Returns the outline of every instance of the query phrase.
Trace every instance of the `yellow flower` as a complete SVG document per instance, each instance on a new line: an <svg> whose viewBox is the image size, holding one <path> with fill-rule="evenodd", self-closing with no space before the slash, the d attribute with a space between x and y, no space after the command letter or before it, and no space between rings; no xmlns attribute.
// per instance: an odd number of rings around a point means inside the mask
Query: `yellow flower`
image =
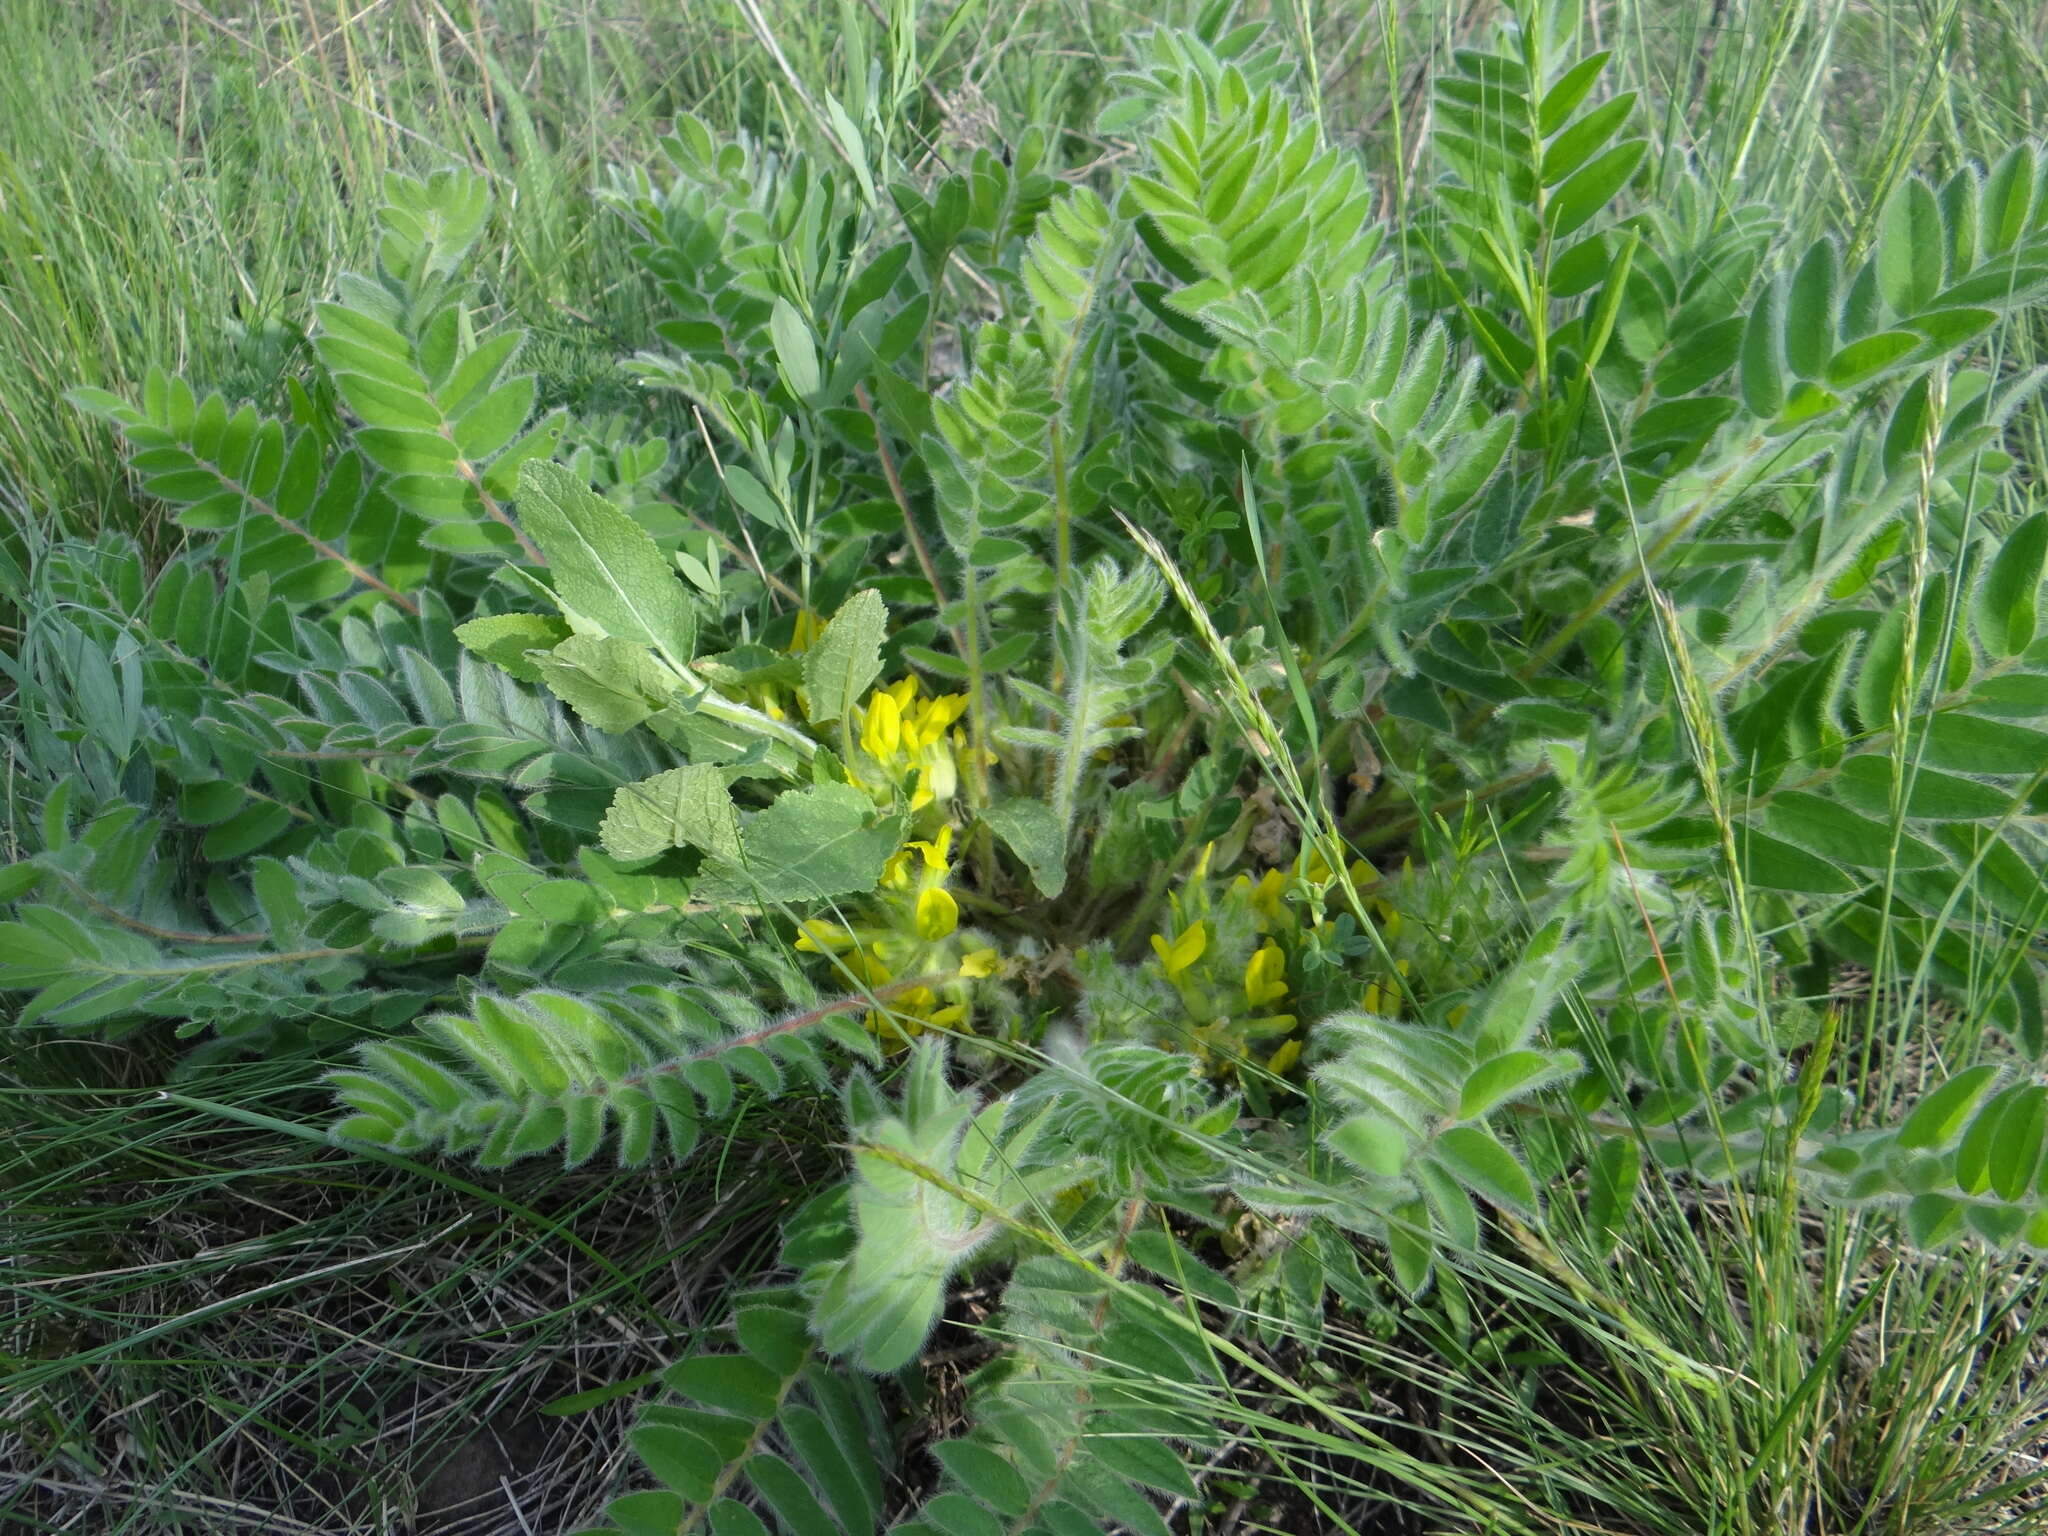
<svg viewBox="0 0 2048 1536"><path fill-rule="evenodd" d="M954 897L941 886L932 886L920 892L915 904L915 926L919 936L928 942L934 942L951 934L958 925L958 906Z"/></svg>
<svg viewBox="0 0 2048 1536"><path fill-rule="evenodd" d="M795 947L798 951L835 956L840 968L857 982L869 986L882 986L895 979L896 974L882 950L899 948L886 935L855 931L827 920L814 918L800 923Z"/></svg>
<svg viewBox="0 0 2048 1536"><path fill-rule="evenodd" d="M795 946L797 950L814 953L838 953L854 947L858 943L857 935L843 926L823 919L814 918L803 921L799 926L799 934Z"/></svg>
<svg viewBox="0 0 2048 1536"><path fill-rule="evenodd" d="M1206 950L1208 935L1205 921L1198 920L1170 943L1160 934L1151 935L1151 944L1169 980L1175 980L1198 960Z"/></svg>
<svg viewBox="0 0 2048 1536"><path fill-rule="evenodd" d="M1403 928L1402 915L1392 904L1383 898L1375 898L1370 904L1372 913L1378 921L1383 935L1389 941L1399 938Z"/></svg>
<svg viewBox="0 0 2048 1536"><path fill-rule="evenodd" d="M934 839L910 841L885 863L881 884L884 889L899 892L916 891L912 925L921 939L931 943L952 933L958 924L958 902L943 886L950 873L949 853L955 829L947 824ZM922 862L923 872L913 877L913 857Z"/></svg>
<svg viewBox="0 0 2048 1536"><path fill-rule="evenodd" d="M935 839L911 841L905 845L906 850L918 850L927 869L942 878L950 872L949 855L955 829L949 824L941 829Z"/></svg>
<svg viewBox="0 0 2048 1536"><path fill-rule="evenodd" d="M999 966L1001 956L993 946L970 952L961 959L959 973L963 978L979 979L994 975Z"/></svg>
<svg viewBox="0 0 2048 1536"><path fill-rule="evenodd" d="M1400 988L1390 980L1383 986L1378 980L1367 984L1363 1000L1363 1010L1368 1013L1395 1012L1399 1010L1402 992ZM1396 972L1403 977L1409 976L1411 969L1410 962L1404 958L1396 961Z"/></svg>
<svg viewBox="0 0 2048 1536"><path fill-rule="evenodd" d="M860 740L863 751L882 773L885 785L893 786L914 768L917 774L910 805L913 810L951 798L958 788L957 731L950 740L948 732L967 710L966 695L946 695L920 701L916 678L906 678L872 692L862 715Z"/></svg>
<svg viewBox="0 0 2048 1536"><path fill-rule="evenodd" d="M872 1032L899 1045L928 1029L966 1029L966 1007L960 1003L937 1007L938 999L929 987L918 986L908 989L889 1002L885 1009L870 1009L864 1022Z"/></svg>
<svg viewBox="0 0 2048 1536"><path fill-rule="evenodd" d="M1294 1066L1301 1053L1301 1043L1299 1039L1291 1039L1282 1043L1267 1061L1267 1069L1276 1076L1282 1076Z"/></svg>
<svg viewBox="0 0 2048 1536"><path fill-rule="evenodd" d="M1244 975L1244 990L1250 1007L1260 1008L1285 997L1289 989L1285 968L1285 956L1278 946L1268 940L1250 959Z"/></svg>
<svg viewBox="0 0 2048 1536"><path fill-rule="evenodd" d="M1291 880L1283 870L1276 868L1265 871L1255 883L1247 874L1240 874L1233 885L1233 891L1247 900L1256 915L1260 932L1266 932L1283 921L1286 894Z"/></svg>
<svg viewBox="0 0 2048 1536"><path fill-rule="evenodd" d="M1335 879L1335 872L1320 848L1311 846L1303 867L1303 878L1312 884L1323 884ZM1378 874L1371 864L1362 858L1349 863L1347 872L1354 884L1363 887L1377 882Z"/></svg>

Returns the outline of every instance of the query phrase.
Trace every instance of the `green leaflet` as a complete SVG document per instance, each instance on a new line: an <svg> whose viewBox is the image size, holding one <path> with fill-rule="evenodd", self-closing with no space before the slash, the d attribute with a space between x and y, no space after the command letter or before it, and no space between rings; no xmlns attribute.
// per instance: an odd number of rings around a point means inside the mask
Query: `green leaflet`
<svg viewBox="0 0 2048 1536"><path fill-rule="evenodd" d="M806 902L873 891L886 863L902 843L901 817L878 811L866 793L849 785L830 782L782 794L766 809L748 815L741 828L737 858L726 853L717 869L701 878L697 891L704 899L756 903Z"/></svg>
<svg viewBox="0 0 2048 1536"><path fill-rule="evenodd" d="M601 833L606 851L623 860L642 860L676 847L695 847L734 864L742 861L739 817L728 790L729 772L713 766L688 766L670 770L619 789L605 815Z"/></svg>
<svg viewBox="0 0 2048 1536"><path fill-rule="evenodd" d="M1990 656L2001 659L2023 653L2036 637L2044 563L2048 561L2048 512L2035 512L2006 535L1988 561L1978 587L1975 620L1976 633Z"/></svg>
<svg viewBox="0 0 2048 1536"><path fill-rule="evenodd" d="M479 617L457 627L455 633L461 643L523 682L540 682L542 675L541 667L528 658L528 652L551 650L571 633L568 625L561 619L539 614L514 613Z"/></svg>
<svg viewBox="0 0 2048 1536"><path fill-rule="evenodd" d="M678 688L676 676L638 643L609 636L572 635L528 663L548 689L591 725L615 734L631 729L670 704Z"/></svg>
<svg viewBox="0 0 2048 1536"><path fill-rule="evenodd" d="M818 725L844 720L881 674L881 648L888 614L879 593L868 589L848 599L802 659L809 719Z"/></svg>
<svg viewBox="0 0 2048 1536"><path fill-rule="evenodd" d="M519 487L520 520L548 561L548 576L570 622L594 626L599 634L652 647L678 672L687 666L695 651L696 609L671 565L664 561L650 537L630 517L593 492L573 473L553 463L534 461L522 466Z"/></svg>
<svg viewBox="0 0 2048 1536"><path fill-rule="evenodd" d="M1067 830L1053 810L1040 801L1018 798L997 802L982 811L982 821L1025 863L1033 882L1043 897L1057 897L1066 884Z"/></svg>

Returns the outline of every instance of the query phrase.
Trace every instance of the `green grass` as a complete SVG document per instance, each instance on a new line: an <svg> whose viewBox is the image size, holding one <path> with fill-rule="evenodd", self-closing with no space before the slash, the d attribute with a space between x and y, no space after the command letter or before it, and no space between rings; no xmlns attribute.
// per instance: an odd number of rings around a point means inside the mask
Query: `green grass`
<svg viewBox="0 0 2048 1536"><path fill-rule="evenodd" d="M495 293L540 333L558 389L572 388L615 355L625 306L605 307L623 276L616 229L593 212L590 191L606 162L646 156L664 120L681 109L736 115L741 47L727 22L664 6L629 11L582 2L454 8L474 24L452 26L442 6L38 4L10 9L10 64L0 90L0 413L0 477L27 506L81 524L138 521L113 455L59 398L76 383L130 387L152 357L252 396L268 397L298 352L310 305L342 266L361 259L383 171L463 162L486 172L505 194Z"/></svg>
<svg viewBox="0 0 2048 1536"><path fill-rule="evenodd" d="M326 0L156 4L146 0L24 0L9 10L9 68L0 77L0 490L25 513L62 515L73 526L147 523L104 439L60 398L76 384L131 389L151 359L252 397L267 398L297 355L308 307L343 266L360 258L381 172L461 162L485 171L503 193L494 292L536 331L556 394L572 393L638 340L648 317L626 286L620 232L594 209L590 191L609 162L646 160L663 121L681 110L767 132L811 127L794 81L844 82L836 16L801 0L662 5L639 0L475 0L402 6ZM1839 209L1853 228L1914 147L1939 160L2005 141L2042 118L2047 23L2021 0L1780 6L1769 0L1628 0L1595 6L1598 28L1636 82L1669 108L1708 163L1762 169L1775 202L1821 223ZM1019 10L965 0L965 21L919 92L925 123L906 125L910 160L943 152L946 111L973 130L972 86L993 113L993 131L1050 112L1086 136L1102 65L1133 26L1193 16L1188 0L1161 9L1090 0L1037 0ZM1312 57L1323 115L1337 137L1366 142L1397 186L1427 125L1415 87L1428 60L1474 33L1463 7L1409 0L1394 13L1290 0L1264 8Z"/></svg>
<svg viewBox="0 0 2048 1536"><path fill-rule="evenodd" d="M432 1530L525 1517L534 1529L568 1528L600 1507L621 1452L631 1396L601 1390L645 1378L717 1321L728 1278L768 1263L781 1207L823 1161L797 1144L737 1141L681 1179L532 1169L498 1177L350 1156L326 1144L316 1095L288 1093L292 1063L200 1069L161 1089L170 1065L156 1052L59 1047L20 1053L0 1079L0 1184L8 1193L0 1234L0 1524L10 1530L199 1531L370 1531L419 1514Z"/></svg>
<svg viewBox="0 0 2048 1536"><path fill-rule="evenodd" d="M465 1530L569 1529L616 1487L628 1398L554 1416L543 1405L647 1372L672 1357L730 1277L754 1269L777 1214L752 1163L805 1165L804 1151L742 1141L680 1180L530 1169L490 1178L330 1151L293 1064L200 1068L164 1093L174 1054L150 1047L70 1045L17 1054L0 1076L0 1525L23 1529L367 1531L456 1495L448 1465L492 1467ZM684 110L768 135L816 136L807 101L846 82L836 16L802 0L688 4L593 0L257 1L15 0L0 77L0 505L28 525L132 528L167 541L101 432L61 400L77 384L131 391L152 361L238 394L270 400L300 358L310 303L365 252L377 180L387 167L477 166L499 190L491 296L533 330L547 398L591 398L656 318L592 189L610 162L650 162L663 120ZM1559 1288L1535 1248L1472 1281L1472 1330L1439 1346L1476 1376L1512 1360L1520 1395L1428 1393L1423 1357L1361 1337L1350 1350L1357 1379L1394 1372L1444 1431L1502 1448L1564 1508L1626 1531L1941 1533L2024 1529L2044 1408L2040 1324L2023 1299L2036 1274L1977 1256L1936 1265L1902 1256L1858 1213L1785 1219L1768 1201L1677 1186L1640 1213L1612 1260L1554 1232L1565 1263L1603 1278L1590 1296ZM2022 0L1623 0L1589 4L1601 36L1697 161L1723 179L1741 168L1792 223L1858 238L1900 173L1984 153L2048 120L2048 11ZM908 165L1043 114L1087 141L1105 58L1158 8L1072 0L998 8L963 0L964 24L917 86L898 150ZM1396 209L1427 123L1419 83L1431 59L1469 39L1487 9L1426 0L1384 8L1279 0L1262 7L1310 59L1318 104L1333 136L1364 145ZM1883 979L1850 1021L1857 1041L1936 1029ZM1889 1095L1915 1087L1913 1063L1887 1059ZM1346 1488L1348 1473L1293 1469L1281 1475ZM1672 1355L1705 1367L1711 1391L1672 1371ZM2043 447L2048 419L2035 411L2017 429ZM930 7L922 26L935 42L952 8Z"/></svg>

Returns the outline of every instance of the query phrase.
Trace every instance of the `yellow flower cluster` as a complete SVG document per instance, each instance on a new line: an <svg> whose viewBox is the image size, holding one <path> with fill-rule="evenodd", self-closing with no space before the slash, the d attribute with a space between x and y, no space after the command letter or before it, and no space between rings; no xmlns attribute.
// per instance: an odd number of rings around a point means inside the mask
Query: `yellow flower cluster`
<svg viewBox="0 0 2048 1536"><path fill-rule="evenodd" d="M1327 887L1337 874L1318 851L1311 850L1297 871L1283 868L1236 875L1213 911L1207 881L1208 852L1198 862L1183 893L1173 899L1176 926L1150 939L1160 970L1180 994L1194 1023L1191 1040L1197 1053L1218 1072L1229 1072L1252 1040L1294 1034L1299 1020L1284 1009L1293 989L1288 958L1335 929L1329 920L1312 926L1289 899L1302 890ZM1255 939L1241 978L1241 992L1203 963L1221 931L1230 931L1233 922L1240 936L1248 926ZM1398 1011L1402 989L1392 976L1366 983L1361 1004L1368 1011ZM1389 941L1401 934L1401 916L1383 896L1371 895L1367 905ZM1299 1059L1302 1043L1298 1036L1282 1040L1264 1064L1276 1076L1289 1071ZM1369 888L1380 884L1380 875L1369 863L1358 859L1345 870L1356 887ZM1395 964L1404 978L1410 967L1404 958Z"/></svg>
<svg viewBox="0 0 2048 1536"><path fill-rule="evenodd" d="M928 943L946 938L958 927L959 905L944 883L951 873L950 854L955 829L947 824L932 840L912 840L885 864L880 888L910 895L912 904L911 927L918 937ZM913 855L919 867L913 869Z"/></svg>
<svg viewBox="0 0 2048 1536"><path fill-rule="evenodd" d="M858 985L879 990L903 978L953 975L965 981L993 976L1001 959L992 947L960 952L958 901L946 887L955 828L946 824L930 839L909 841L888 861L873 901L854 927L815 917L800 924L796 949L828 956ZM853 718L865 764L848 765L882 800L892 799L906 778L916 774L909 805L913 813L951 799L959 787L958 753L966 749L957 725L969 705L965 695L923 696L917 678L910 677L874 690ZM920 982L891 994L886 1006L868 1011L866 1026L896 1045L927 1029L968 1029L966 1003L942 999L932 986ZM787 653L799 656L814 646L825 630L824 621L808 609L798 612ZM749 690L749 701L776 720L789 718L781 690L765 686Z"/></svg>
<svg viewBox="0 0 2048 1536"><path fill-rule="evenodd" d="M858 983L878 990L902 977L950 972L965 980L993 975L999 959L996 950L981 947L956 957L950 953L960 914L956 898L946 889L953 830L947 825L933 839L908 842L886 865L878 893L886 922L854 928L814 917L800 925L797 950L829 955ZM866 1027L898 1045L928 1028L967 1029L968 1023L965 1003L943 1001L931 986L921 983L892 996L886 1009L871 1009L866 1016Z"/></svg>
<svg viewBox="0 0 2048 1536"><path fill-rule="evenodd" d="M917 776L909 805L914 813L933 803L950 799L959 788L958 753L966 749L961 732L954 728L969 706L966 695L950 694L923 699L917 678L907 677L890 686L874 690L860 714L860 746L884 777L884 786L892 788L914 769Z"/></svg>
<svg viewBox="0 0 2048 1536"><path fill-rule="evenodd" d="M1266 923L1255 920L1255 929L1262 938L1245 965L1240 992L1201 964L1209 953L1213 915L1194 915L1194 910L1206 906L1206 895L1192 895L1173 904L1181 918L1173 937L1154 933L1150 941L1161 972L1178 993L1194 1025L1187 1042L1201 1062L1220 1074L1234 1071L1245 1054L1245 1042L1293 1032L1295 1016L1270 1012L1291 991L1286 972L1286 951L1266 935ZM1284 1073L1301 1053L1297 1040L1285 1040L1265 1064L1272 1073ZM1242 892L1233 890L1227 899L1241 895L1250 906L1257 888L1247 882ZM1199 894L1203 887L1197 880L1192 889Z"/></svg>

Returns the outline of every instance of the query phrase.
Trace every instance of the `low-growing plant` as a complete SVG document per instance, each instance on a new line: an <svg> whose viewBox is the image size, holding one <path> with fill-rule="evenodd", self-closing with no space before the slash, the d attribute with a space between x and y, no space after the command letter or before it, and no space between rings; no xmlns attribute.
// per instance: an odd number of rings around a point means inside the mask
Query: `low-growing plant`
<svg viewBox="0 0 2048 1536"><path fill-rule="evenodd" d="M1083 170L1058 132L918 175L831 97L829 157L678 123L664 166L615 178L663 343L630 359L648 428L535 411L535 383L469 275L491 217L483 184L456 171L390 182L375 266L319 307L314 366L279 421L158 375L137 402L79 391L192 540L157 572L118 536L43 551L16 666L24 856L6 872L0 982L26 994L21 1027L119 1032L170 1020L204 1052L303 1052L343 1105L338 1137L402 1152L651 1162L688 1156L706 1127L786 1101L834 1117L850 1166L786 1223L780 1275L671 1372L633 1439L656 1483L611 1505L618 1531L1164 1532L1245 1445L1325 1518L1330 1455L1469 1530L1555 1530L1563 1518L1297 1371L1335 1318L1423 1308L1472 1365L1471 1288L1505 1252L1550 1273L1566 1308L1731 1423L1732 1368L1688 1355L1642 1319L1608 1265L1640 1199L1724 1201L1800 1288L1802 1211L1898 1214L1900 1243L2048 1249L2048 1112L2039 970L2048 651L2039 629L2048 522L2009 426L2043 380L2006 359L2004 323L2048 291L2048 165L2031 147L1898 186L1862 238L1807 237L1689 169L1562 5L1531 1L1433 81L1434 176L1402 208L1297 105L1293 64L1259 26L1148 35L1097 128L1129 152ZM944 1319L979 1325L961 1432L932 1447L939 1475L895 1478L919 1363ZM1713 1530L1783 1529L1800 1469L1781 1466L1712 1515ZM1791 1416L1841 1341L1791 1339L1769 1402ZM1905 984L1897 1009L1822 995L1847 964ZM1784 1425L1762 1424L1752 1471L1774 1468ZM1884 1033L1948 998L1959 1022Z"/></svg>

